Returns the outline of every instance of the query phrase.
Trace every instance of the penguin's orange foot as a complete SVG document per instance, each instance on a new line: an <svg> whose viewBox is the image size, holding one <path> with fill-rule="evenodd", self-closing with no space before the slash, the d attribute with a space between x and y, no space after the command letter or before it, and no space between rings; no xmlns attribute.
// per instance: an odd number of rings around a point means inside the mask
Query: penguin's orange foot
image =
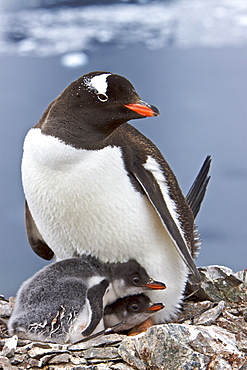
<svg viewBox="0 0 247 370"><path fill-rule="evenodd" d="M149 327L151 327L154 323L152 319L153 318L148 318L148 319L141 323L142 324L137 325L133 328L132 328L128 334L128 336L133 336L146 331Z"/></svg>

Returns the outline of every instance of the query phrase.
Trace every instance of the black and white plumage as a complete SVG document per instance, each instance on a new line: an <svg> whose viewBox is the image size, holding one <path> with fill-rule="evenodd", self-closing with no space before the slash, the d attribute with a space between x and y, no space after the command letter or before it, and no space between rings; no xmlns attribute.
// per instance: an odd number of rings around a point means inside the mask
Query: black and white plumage
<svg viewBox="0 0 247 370"><path fill-rule="evenodd" d="M128 297L120 298L116 301L110 305L106 306L104 310L104 324L105 328L117 326L115 330L112 330L118 332L121 331L128 330L140 324L157 312L161 310L165 307L163 303L152 303L148 296L142 294L137 295L133 295ZM116 324L123 322L123 324L119 326Z"/></svg>
<svg viewBox="0 0 247 370"><path fill-rule="evenodd" d="M21 337L26 337L30 339L60 342L73 342L104 328L103 321L103 312L105 306L123 296L142 293L150 289L165 289L165 285L155 281L148 276L145 270L133 259L125 263L105 264L93 257L84 257L68 259L54 263L45 267L23 283L17 294L16 303L8 325L10 335L16 334Z"/></svg>
<svg viewBox="0 0 247 370"><path fill-rule="evenodd" d="M193 260L197 247L195 242L194 219L190 208L180 189L175 176L160 152L153 143L126 121L159 115L158 109L142 101L129 81L121 76L105 72L92 72L71 83L48 107L38 123L28 133L25 139L22 166L22 178L26 201L26 224L29 241L34 251L43 258L50 259L55 255L59 260L84 254L94 255L104 262L124 262L131 258L136 259L155 279L167 282L167 290L163 292L153 292L149 294L152 301L161 301L165 303L166 309L155 315L155 323L166 321L175 316L180 306L189 268L199 280L199 275Z"/></svg>
<svg viewBox="0 0 247 370"><path fill-rule="evenodd" d="M188 192L187 196L186 194L186 199L188 203L193 214L193 215L195 219L199 211L206 192L206 191L210 178L208 175L210 168L211 160L211 156L207 156L197 176Z"/></svg>

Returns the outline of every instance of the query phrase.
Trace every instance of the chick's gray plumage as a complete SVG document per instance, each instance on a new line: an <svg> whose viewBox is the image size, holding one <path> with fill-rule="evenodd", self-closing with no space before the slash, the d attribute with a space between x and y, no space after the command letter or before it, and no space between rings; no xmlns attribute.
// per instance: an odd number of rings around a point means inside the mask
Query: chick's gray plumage
<svg viewBox="0 0 247 370"><path fill-rule="evenodd" d="M103 313L104 307L120 297L130 294L138 294L152 288L152 284L156 283L147 274L145 270L134 259L122 264L118 263L113 264L103 263L93 257L85 256L60 261L45 267L28 280L24 282L18 292L15 306L9 322L9 332L26 338L60 342L73 342L104 328L103 319ZM164 284L160 283L160 289L164 288Z"/></svg>

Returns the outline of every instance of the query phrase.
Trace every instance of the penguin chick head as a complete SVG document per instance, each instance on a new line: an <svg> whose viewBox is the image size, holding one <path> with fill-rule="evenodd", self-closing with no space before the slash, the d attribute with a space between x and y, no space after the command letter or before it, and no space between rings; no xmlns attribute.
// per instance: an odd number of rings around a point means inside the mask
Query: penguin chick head
<svg viewBox="0 0 247 370"><path fill-rule="evenodd" d="M121 331L130 329L144 321L152 315L157 312L164 308L164 303L152 303L150 299L143 294L139 295L135 295L128 297L121 298L116 301L112 304L105 307L104 314L104 324L106 328L114 326L120 322L125 322L120 326L114 331Z"/></svg>
<svg viewBox="0 0 247 370"><path fill-rule="evenodd" d="M121 297L133 295L140 294L148 290L162 290L166 288L165 284L161 282L155 281L149 276L144 268L134 259L130 259L130 260L124 263L115 263L111 264L111 283L113 290L116 295L116 299ZM110 300L114 302L114 299Z"/></svg>

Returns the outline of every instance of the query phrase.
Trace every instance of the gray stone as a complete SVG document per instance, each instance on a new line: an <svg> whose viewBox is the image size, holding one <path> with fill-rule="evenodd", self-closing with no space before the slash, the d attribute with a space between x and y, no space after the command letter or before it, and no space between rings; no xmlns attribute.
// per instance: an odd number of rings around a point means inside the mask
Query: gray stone
<svg viewBox="0 0 247 370"><path fill-rule="evenodd" d="M24 365L25 365L24 369L40 368L44 367L43 366L42 361L34 358L30 358L26 361L25 361Z"/></svg>
<svg viewBox="0 0 247 370"><path fill-rule="evenodd" d="M208 326L194 326L183 324L168 324L151 327L145 334L139 335L134 338L127 338L120 343L119 353L124 360L131 366L135 366L139 369L145 369L147 366L151 368L158 364L162 368L167 370L186 369L204 369L209 362L211 357L215 354L221 355L227 361L228 357L230 366L234 358L235 364L243 364L245 360L245 356L243 352L239 351L234 334L230 334L225 330L216 326L206 327Z"/></svg>
<svg viewBox="0 0 247 370"><path fill-rule="evenodd" d="M83 350L95 347L110 345L118 343L125 337L125 335L113 334L109 334L107 335L101 336L94 339L83 342L82 342L75 344L69 345L68 348L71 351Z"/></svg>
<svg viewBox="0 0 247 370"><path fill-rule="evenodd" d="M211 325L219 316L223 311L223 310L225 307L226 306L225 301L220 301L217 305L217 306L210 309L209 309L196 317L194 317L193 324L198 325Z"/></svg>
<svg viewBox="0 0 247 370"><path fill-rule="evenodd" d="M170 370L187 369L189 364L193 364L193 368L202 370L204 367L204 355L195 352L186 344L186 340L183 339L188 333L187 325L170 324L168 325L161 325L152 327L143 335L132 338L125 339L121 344L119 348L119 353L124 356L124 360L131 365L136 367L141 370L147 367L151 369L158 365L162 369ZM127 356L130 351L131 357Z"/></svg>
<svg viewBox="0 0 247 370"><path fill-rule="evenodd" d="M110 366L110 369L115 370L131 370L134 368L126 364L122 363L116 363L118 364L114 364Z"/></svg>
<svg viewBox="0 0 247 370"><path fill-rule="evenodd" d="M69 370L110 370L111 368L111 363L107 364L101 364L85 366L79 366L73 367Z"/></svg>
<svg viewBox="0 0 247 370"><path fill-rule="evenodd" d="M55 357L55 354L50 354L48 355L42 356L40 359L40 360L42 364L42 366L43 366L49 363L49 361Z"/></svg>
<svg viewBox="0 0 247 370"><path fill-rule="evenodd" d="M57 355L51 358L48 362L49 364L53 364L68 363L70 360L70 354L66 353L62 353L62 354Z"/></svg>
<svg viewBox="0 0 247 370"><path fill-rule="evenodd" d="M45 355L53 353L66 352L68 352L67 347L67 345L58 344L45 342L35 342L31 345L31 349L27 351L30 357L39 358Z"/></svg>
<svg viewBox="0 0 247 370"><path fill-rule="evenodd" d="M244 351L247 355L247 336L240 332L236 335L236 339L238 348L240 351ZM246 360L247 362L247 359Z"/></svg>
<svg viewBox="0 0 247 370"><path fill-rule="evenodd" d="M15 356L11 358L10 359L11 364L14 365L20 365L18 364L25 362L23 361L27 360L28 356L26 355L21 355L15 354Z"/></svg>
<svg viewBox="0 0 247 370"><path fill-rule="evenodd" d="M133 340L124 340L120 345L118 351L118 352L122 359L126 362L132 367L136 368L139 370L144 370L147 368L146 367L143 361L139 358L138 353L133 342Z"/></svg>
<svg viewBox="0 0 247 370"><path fill-rule="evenodd" d="M227 310L225 310L222 317L220 317L217 321L217 325L231 332L236 334L241 332L247 335L247 323L245 320L245 318L240 316L241 317L232 314Z"/></svg>
<svg viewBox="0 0 247 370"><path fill-rule="evenodd" d="M240 271L233 275L237 276L235 277L237 278L243 282L243 288L247 288L247 269Z"/></svg>
<svg viewBox="0 0 247 370"><path fill-rule="evenodd" d="M120 357L116 348L112 347L107 347L103 348L91 348L84 351L84 358L91 361L96 362L94 361L98 362L98 360L103 360L105 361L115 359L120 359Z"/></svg>
<svg viewBox="0 0 247 370"><path fill-rule="evenodd" d="M179 316L176 321L176 322L180 323L184 323L185 322L189 324L189 323L193 323L195 318L199 316L210 309L213 308L214 304L213 302L206 300L207 301L197 302L184 300L182 311L179 314Z"/></svg>
<svg viewBox="0 0 247 370"><path fill-rule="evenodd" d="M219 355L214 355L210 361L207 367L207 370L232 370L232 366L225 360Z"/></svg>
<svg viewBox="0 0 247 370"><path fill-rule="evenodd" d="M0 365L3 370L18 370L18 367L11 365L10 360L5 356L0 355Z"/></svg>
<svg viewBox="0 0 247 370"><path fill-rule="evenodd" d="M223 266L216 266L201 267L199 270L202 277L202 281L200 285L205 294L211 301L216 302L223 300L231 302L240 303L246 298L246 293L243 286L243 280L241 280L241 274L236 275L231 269Z"/></svg>
<svg viewBox="0 0 247 370"><path fill-rule="evenodd" d="M10 317L11 313L12 313L12 309L9 304L9 302L4 301L0 301L0 315L2 318L9 317Z"/></svg>
<svg viewBox="0 0 247 370"><path fill-rule="evenodd" d="M71 354L70 361L73 365L76 365L87 364L87 362L85 358L81 356L78 356L73 354L72 356Z"/></svg>
<svg viewBox="0 0 247 370"><path fill-rule="evenodd" d="M238 370L247 370L247 359L243 366L240 366L242 367Z"/></svg>

